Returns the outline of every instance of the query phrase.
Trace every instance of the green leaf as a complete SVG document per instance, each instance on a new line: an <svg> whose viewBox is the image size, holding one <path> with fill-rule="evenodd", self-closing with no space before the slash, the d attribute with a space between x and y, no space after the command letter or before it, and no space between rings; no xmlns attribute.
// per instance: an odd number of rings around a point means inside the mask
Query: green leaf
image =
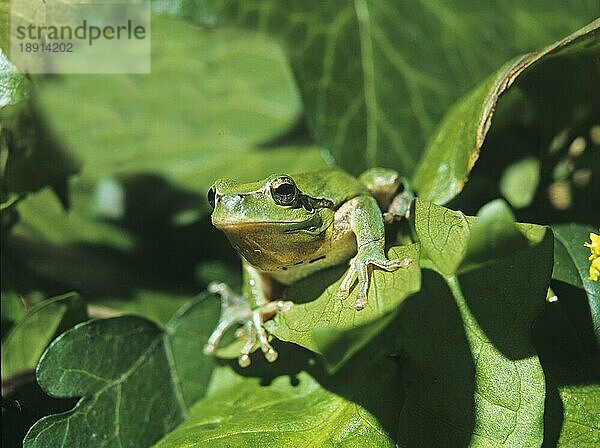
<svg viewBox="0 0 600 448"><path fill-rule="evenodd" d="M555 241L555 245L553 278L564 283L583 289L585 297L566 296L563 304L569 317L583 340L592 340L591 347L594 352L600 349L600 282L589 279L589 270L590 262L588 258L591 252L584 245L585 241L590 242L589 234L598 230L586 225L571 223L552 225Z"/></svg>
<svg viewBox="0 0 600 448"><path fill-rule="evenodd" d="M20 296L12 291L3 291L1 293L1 311L0 315L2 320L2 336L16 323L22 320L26 313L24 304Z"/></svg>
<svg viewBox="0 0 600 448"><path fill-rule="evenodd" d="M415 261L407 268L388 273L374 268L369 291L369 302L365 310L357 311L353 305L356 299L356 288L344 302L338 298L338 292L345 268L338 267L311 276L295 283L285 292L285 296L296 303L291 311L279 314L269 325L269 330L279 339L295 343L325 356L332 370L336 370L384 327L395 314L398 308L407 297L420 289L419 248L417 244L391 248L388 255L390 259L410 258Z"/></svg>
<svg viewBox="0 0 600 448"><path fill-rule="evenodd" d="M302 92L309 127L316 141L332 153L337 163L355 175L367 167L380 166L395 168L407 175L412 174L419 160L422 149L439 120L451 104L504 62L514 56L543 46L571 32L597 16L597 7L593 1L569 2L567 15L562 8L549 8L547 2L539 0L524 3L516 1L487 3L475 6L469 1L456 1L451 3L403 2L360 0L350 2L339 0L319 3L265 0L252 2L226 0L218 2L182 1L182 15L204 25L232 24L275 35L285 42Z"/></svg>
<svg viewBox="0 0 600 448"><path fill-rule="evenodd" d="M52 129L72 152L84 162L83 178L93 185L101 179L141 173L155 173L166 178L177 186L201 193L203 197L216 177L242 171L251 177L271 174L264 161L282 157L281 152L270 148L260 152L250 152L252 147L268 143L290 130L300 118L301 106L299 95L290 69L280 47L271 40L245 32L232 30L214 31L203 30L171 18L157 16L152 19L152 72L149 76L127 75L96 75L91 86L89 77L67 76L39 83L39 104ZM295 152L289 151L284 157L289 170L302 169L318 158L317 150Z"/></svg>
<svg viewBox="0 0 600 448"><path fill-rule="evenodd" d="M117 444L127 446L149 446L186 417L192 404L204 395L214 366L214 359L202 355L201 344L207 339L211 326L215 324L218 308L200 298L181 309L163 330L147 320L133 316L91 321L77 326L63 334L53 342L42 357L37 369L37 378L40 385L48 394L57 397L82 397L74 409L66 413L44 417L32 427L24 442L26 448L53 446L59 440L67 446L96 446L100 444Z"/></svg>
<svg viewBox="0 0 600 448"><path fill-rule="evenodd" d="M0 109L1 109L7 106L16 104L22 101L28 97L30 85L25 76L19 72L17 68L11 63L0 47Z"/></svg>
<svg viewBox="0 0 600 448"><path fill-rule="evenodd" d="M524 248L527 244L527 239L520 231L514 221L514 216L506 203L502 200L495 200L481 207L477 215L477 219L471 227L467 249L464 262L482 262L503 256L514 252Z"/></svg>
<svg viewBox="0 0 600 448"><path fill-rule="evenodd" d="M548 46L539 51L515 58L504 65L456 103L445 115L442 121L433 133L413 177L413 185L423 199L439 203L445 203L456 196L463 188L469 174L476 162L490 128L497 103L521 75L533 69L550 58L565 57L564 62L567 67L573 56L589 56L600 52L598 41L600 18L563 39Z"/></svg>
<svg viewBox="0 0 600 448"><path fill-rule="evenodd" d="M324 389L309 375L303 372L298 375L298 384L292 385L287 377L278 377L267 387L262 387L256 379L246 379L199 402L192 408L189 419L158 443L155 447L215 447L297 447L314 446L331 447L336 446L391 447L396 446L382 429L376 417L355 403Z"/></svg>
<svg viewBox="0 0 600 448"><path fill-rule="evenodd" d="M599 359L590 357L581 347L576 329L568 318L566 311L559 301L548 304L544 312L536 322L534 329L534 342L540 357L546 378L546 404L544 446L572 447L597 446L600 442L600 423L598 419L598 409L600 409L600 382L598 376L600 369Z"/></svg>
<svg viewBox="0 0 600 448"><path fill-rule="evenodd" d="M290 344L282 344L280 362L273 364L256 362L241 376L224 367L215 370L207 397L196 403L187 420L159 443L160 447L190 446L194 447L213 446L217 447L244 446L278 447L337 446L393 447L399 411L403 394L400 386L400 365L393 356L393 335L389 326L335 374L330 375L323 371L312 353Z"/></svg>
<svg viewBox="0 0 600 448"><path fill-rule="evenodd" d="M415 204L415 227L422 251L434 264L437 270L445 275L450 275L456 272L466 253L468 246L469 234L471 223L463 213L432 204L417 197Z"/></svg>
<svg viewBox="0 0 600 448"><path fill-rule="evenodd" d="M540 163L538 159L531 157L520 160L510 165L505 171L500 182L500 189L503 195L510 204L515 208L522 208L530 205L532 201L539 182L540 174Z"/></svg>
<svg viewBox="0 0 600 448"><path fill-rule="evenodd" d="M459 446L468 442L472 446L538 446L543 438L544 376L531 342L530 330L532 323L543 309L552 266L552 237L539 226L525 233L531 237L529 246L480 263L471 263L468 269L458 270L475 227L480 223L451 210L418 200L415 212L415 226L422 248L422 257L430 258L440 275L424 270L423 290L406 305L401 315L399 343L406 357L406 399L400 419L400 446Z"/></svg>
<svg viewBox="0 0 600 448"><path fill-rule="evenodd" d="M416 231L423 251L439 272L445 275L451 275L463 268L471 268L473 263L480 263L510 254L520 250L529 244L538 244L544 237L546 228L530 224L515 223L512 213L503 200L496 200L484 206L478 213L477 218L469 217L458 211L454 211L417 198L415 208L415 221Z"/></svg>
<svg viewBox="0 0 600 448"><path fill-rule="evenodd" d="M42 301L29 310L22 320L13 327L2 341L2 378L3 384L15 376L24 374L34 369L43 352L54 337L66 329L86 319L86 307L77 294L71 293Z"/></svg>

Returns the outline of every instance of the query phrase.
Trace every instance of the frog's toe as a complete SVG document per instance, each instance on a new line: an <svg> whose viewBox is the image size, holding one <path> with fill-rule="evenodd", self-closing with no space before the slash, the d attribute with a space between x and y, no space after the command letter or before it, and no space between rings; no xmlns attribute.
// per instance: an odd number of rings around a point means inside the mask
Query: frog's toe
<svg viewBox="0 0 600 448"><path fill-rule="evenodd" d="M362 310L367 306L368 302L366 297L359 297L355 302L354 306L357 311L361 311Z"/></svg>
<svg viewBox="0 0 600 448"><path fill-rule="evenodd" d="M251 362L249 354L244 353L240 355L238 359L238 364L241 366L239 367L245 368L250 366Z"/></svg>
<svg viewBox="0 0 600 448"><path fill-rule="evenodd" d="M254 328L253 323L250 319L242 328L244 329L242 336L247 338L245 343L240 351L240 354L238 358L238 363L242 368L248 367L251 363L250 354L254 349L256 345L257 339L256 335L256 331Z"/></svg>
<svg viewBox="0 0 600 448"><path fill-rule="evenodd" d="M391 260L384 258L380 260L375 260L370 263L374 265L381 269L391 272L401 268L409 267L413 260L409 258L404 258L396 260Z"/></svg>
<svg viewBox="0 0 600 448"><path fill-rule="evenodd" d="M356 267L355 269L354 261L351 261L349 269L341 283L338 290L338 297L341 301L349 297L351 288L355 281L357 277Z"/></svg>

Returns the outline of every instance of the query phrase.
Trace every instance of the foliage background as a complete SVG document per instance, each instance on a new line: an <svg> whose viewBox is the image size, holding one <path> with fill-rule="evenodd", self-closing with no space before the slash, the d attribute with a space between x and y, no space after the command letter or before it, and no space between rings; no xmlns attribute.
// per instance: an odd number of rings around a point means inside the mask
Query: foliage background
<svg viewBox="0 0 600 448"><path fill-rule="evenodd" d="M0 1L0 101L2 168L2 333L3 445L18 446L33 423L47 415L31 429L24 446L184 446L211 442L211 446L395 446L592 446L598 443L600 296L598 282L587 281L588 253L582 244L600 223L600 109L600 70L597 1L465 2L398 1L310 2L273 1L153 2L152 75L23 77L6 59L9 2ZM298 344L279 343L280 361L268 366L257 357L251 369L241 370L233 362L204 357L200 350L218 315L218 301L201 292L212 279L239 283L238 259L223 236L210 226L205 192L217 176L251 181L275 172L303 172L334 163L356 175L368 166L389 166L409 176L419 195L410 225L403 226L391 252L421 258L420 266L390 276L375 274L376 306L359 314L332 298L343 268L321 272L288 292L299 304L289 316L270 323L278 338ZM554 237L540 226L514 225L514 220L553 226ZM543 301L549 284L559 301Z"/></svg>

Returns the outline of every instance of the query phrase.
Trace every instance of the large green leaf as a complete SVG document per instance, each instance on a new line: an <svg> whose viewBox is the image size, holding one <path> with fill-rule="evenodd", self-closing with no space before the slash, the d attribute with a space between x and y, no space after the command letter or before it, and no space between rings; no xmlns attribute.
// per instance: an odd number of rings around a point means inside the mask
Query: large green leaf
<svg viewBox="0 0 600 448"><path fill-rule="evenodd" d="M586 301L583 296L565 295L563 302L563 306L577 331L584 340L592 340L591 344L585 344L593 351L600 349L600 282L589 279L589 271L590 263L588 259L590 252L584 245L585 241L589 242L589 234L598 230L578 223L552 225L555 241L555 248L553 278L583 290L587 299Z"/></svg>
<svg viewBox="0 0 600 448"><path fill-rule="evenodd" d="M57 334L86 319L85 305L76 294L71 293L42 301L28 311L26 315L14 326L2 341L2 378L3 386L14 377L23 375L34 370L40 357L50 342Z"/></svg>
<svg viewBox="0 0 600 448"><path fill-rule="evenodd" d="M410 446L459 446L468 442L472 446L537 446L543 438L544 378L540 363L532 346L530 331L532 323L543 309L552 266L552 237L539 226L526 226L524 233L530 245L514 247L512 251L502 251L501 256L477 263L473 260L462 265L473 231L479 223L461 214L418 199L415 212L415 226L422 248L422 258L427 257L438 272L424 271L423 290L407 303L401 316L399 343L406 354L407 395L400 419L400 444ZM489 216L486 226L490 229L506 224L500 211L496 224Z"/></svg>
<svg viewBox="0 0 600 448"><path fill-rule="evenodd" d="M559 300L548 304L547 308L536 322L534 330L534 342L544 369L547 386L544 441L546 446L572 447L597 446L600 442L600 423L598 419L598 410L600 406L600 364L599 359L590 357L582 348L575 328L567 317L566 311Z"/></svg>
<svg viewBox="0 0 600 448"><path fill-rule="evenodd" d="M548 46L539 51L514 58L505 64L456 103L446 114L443 120L433 133L413 177L414 186L422 198L444 204L457 195L463 188L484 144L498 102L520 76L551 58L564 57L564 65L568 70L574 56L587 57L600 54L599 36L600 18L563 39ZM591 97L587 97L587 102L596 101Z"/></svg>
<svg viewBox="0 0 600 448"><path fill-rule="evenodd" d="M420 289L419 248L417 244L406 246L393 247L389 252L390 259L410 258L415 261L407 268L398 270L392 273L374 269L369 290L369 304L364 310L358 311L354 307L357 291L353 291L349 297L343 301L338 298L338 292L344 269L337 268L313 275L292 285L285 293L286 297L296 303L291 311L279 314L268 327L276 337L285 341L293 342L323 355L332 366L336 368L362 347L388 323L404 300Z"/></svg>
<svg viewBox="0 0 600 448"><path fill-rule="evenodd" d="M279 377L267 387L261 386L256 378L235 382L232 387L218 392L199 402L192 408L189 419L161 441L156 447L191 447L198 448L208 446L217 448L242 447L297 447L316 446L323 447L354 446L380 448L395 446L394 442L385 432L376 417L367 410L350 400L326 390L308 374L302 372L297 378L297 384L292 385L287 377Z"/></svg>
<svg viewBox="0 0 600 448"><path fill-rule="evenodd" d="M217 307L200 299L185 307L169 322L164 330L149 321L133 316L91 321L77 326L63 334L52 343L41 359L37 369L37 378L40 385L48 394L57 397L82 397L74 409L68 412L43 418L32 427L24 442L26 448L52 446L60 439L64 445L73 446L121 445L128 446L148 446L186 417L192 404L204 395L214 366L214 360L202 354L202 341L206 340L211 327L215 323L218 312Z"/></svg>
<svg viewBox="0 0 600 448"><path fill-rule="evenodd" d="M310 129L317 142L331 152L338 163L355 174L370 166L387 166L396 168L408 175L414 171L424 144L449 105L503 63L518 54L539 48L575 30L597 16L597 6L593 0L555 3L554 9L545 1L498 1L476 4L470 1L440 2L376 1L372 0L313 2L269 0L248 1L226 0L217 2L183 1L183 15L207 26L224 23L247 27L278 36L285 42L300 85Z"/></svg>
<svg viewBox="0 0 600 448"><path fill-rule="evenodd" d="M290 129L299 118L301 111L300 99L290 70L280 47L270 40L239 31L205 31L173 19L158 16L153 18L152 74L142 77L135 75L66 76L39 83L38 104L53 130L72 152L84 162L83 176L91 181L134 173L154 173L164 176L176 185L204 193L217 176L228 175L227 166L243 168L249 174L261 175L269 168L262 165L268 157L279 158L278 150L266 150L258 154L247 151L254 146L270 142ZM308 165L315 160L314 154L298 153L295 159L287 158L288 170L305 169L300 157L309 157Z"/></svg>
<svg viewBox="0 0 600 448"><path fill-rule="evenodd" d="M400 365L393 356L393 334L388 327L335 374L329 375L321 369L311 353L289 344L282 345L280 360L275 364L257 362L244 371L244 377L223 368L216 370L207 397L199 401L191 411L189 419L158 443L159 447L202 446L229 447L233 446L290 447L316 446L331 447L341 446L394 447L397 420L403 394L400 384Z"/></svg>

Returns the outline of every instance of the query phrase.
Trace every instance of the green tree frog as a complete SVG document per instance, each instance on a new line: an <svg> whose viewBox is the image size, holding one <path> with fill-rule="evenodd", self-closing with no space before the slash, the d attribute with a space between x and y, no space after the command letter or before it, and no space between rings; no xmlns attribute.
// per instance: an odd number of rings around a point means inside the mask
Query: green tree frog
<svg viewBox="0 0 600 448"><path fill-rule="evenodd" d="M229 179L218 179L208 192L208 201L213 209L211 217L213 225L223 231L242 258L243 270L242 296L235 294L224 283L211 283L208 290L221 296L222 303L221 316L203 351L207 354L214 353L224 332L234 325L241 325L235 336L245 339L237 360L243 368L249 365L251 352L259 346L268 362L276 361L278 354L269 342L269 335L263 323L279 312L285 312L294 305L289 301L277 300L284 287L319 270L349 261L349 268L339 287L339 299L347 299L356 283L357 292L354 307L359 311L369 305L367 301L371 271L375 267L389 272L410 266L411 259L388 260L384 250L385 242L384 222L392 222L408 215L413 194L396 171L373 167L357 179L338 169L334 169L295 175L273 175L260 182L241 184Z"/></svg>

